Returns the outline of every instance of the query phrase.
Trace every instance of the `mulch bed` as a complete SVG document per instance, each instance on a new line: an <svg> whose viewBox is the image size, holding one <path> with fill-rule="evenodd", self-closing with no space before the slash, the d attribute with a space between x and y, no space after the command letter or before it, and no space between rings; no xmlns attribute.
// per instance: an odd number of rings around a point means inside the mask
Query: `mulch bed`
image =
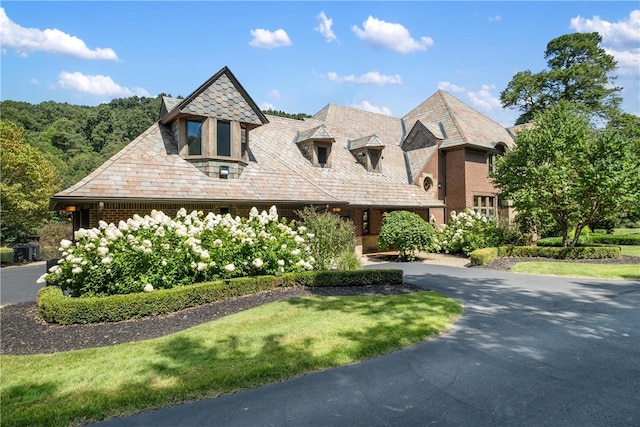
<svg viewBox="0 0 640 427"><path fill-rule="evenodd" d="M423 289L407 285L398 286L372 286L315 288L303 287L281 288L224 301L186 309L174 313L114 323L106 323L79 325L67 325L49 324L40 318L35 301L9 305L0 308L0 354L22 355L48 353L107 346L150 339L168 335L225 316L272 302L294 297L325 295L384 295L414 292Z"/></svg>
<svg viewBox="0 0 640 427"><path fill-rule="evenodd" d="M8 305L0 308L0 354L10 354L17 355L51 353L80 349L106 346L155 338L171 334L212 320L267 303L294 297L318 295L380 295L413 292L422 289L407 285L401 286L374 286L352 287L312 288L303 287L281 288L229 300L186 309L175 313L120 322L82 325L67 325L49 324L40 318L35 302L31 302ZM619 259L585 260L555 260L544 258L497 258L484 267L472 267L500 270L509 270L516 262L538 261L600 263L605 264L640 264L640 257L623 256Z"/></svg>

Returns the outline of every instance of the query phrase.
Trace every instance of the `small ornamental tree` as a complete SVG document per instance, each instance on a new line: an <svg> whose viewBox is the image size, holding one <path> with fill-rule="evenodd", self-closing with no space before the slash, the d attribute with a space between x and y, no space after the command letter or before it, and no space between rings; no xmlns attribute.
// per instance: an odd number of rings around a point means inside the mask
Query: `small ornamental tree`
<svg viewBox="0 0 640 427"><path fill-rule="evenodd" d="M407 261L411 261L415 260L415 251L430 251L434 242L434 231L430 224L416 214L408 211L395 211L390 213L384 218L378 240L379 247L382 249L394 249L399 251L399 259Z"/></svg>

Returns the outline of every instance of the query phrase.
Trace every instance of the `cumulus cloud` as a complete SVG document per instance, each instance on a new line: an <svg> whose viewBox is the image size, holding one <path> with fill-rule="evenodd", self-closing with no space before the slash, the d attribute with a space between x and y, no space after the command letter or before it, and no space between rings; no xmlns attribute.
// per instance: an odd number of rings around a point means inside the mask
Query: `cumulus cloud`
<svg viewBox="0 0 640 427"><path fill-rule="evenodd" d="M412 37L409 32L403 25L396 23L389 23L370 16L363 24L362 30L356 26L352 26L352 30L360 39L373 45L391 49L404 54L416 51L425 51L435 43L430 37L420 37L418 41Z"/></svg>
<svg viewBox="0 0 640 427"><path fill-rule="evenodd" d="M260 104L260 109L264 111L265 110L275 110L275 108L273 104L266 102L264 102Z"/></svg>
<svg viewBox="0 0 640 427"><path fill-rule="evenodd" d="M127 88L119 85L112 80L110 76L96 75L85 75L79 72L75 72L71 73L64 71L59 74L58 84L61 88L70 89L88 94L115 97L129 97L134 95L148 97L149 93L145 89L137 87L131 88Z"/></svg>
<svg viewBox="0 0 640 427"><path fill-rule="evenodd" d="M270 99L279 100L281 97L281 95L279 91L275 89L271 89L273 90L269 91L268 96Z"/></svg>
<svg viewBox="0 0 640 427"><path fill-rule="evenodd" d="M390 116L392 115L391 111L386 107L378 107L371 104L367 101L365 100L358 104L352 104L351 106L354 108L370 112L382 114Z"/></svg>
<svg viewBox="0 0 640 427"><path fill-rule="evenodd" d="M360 76L351 75L339 76L334 72L326 73L329 80L337 82L344 82L360 84L373 84L381 86L392 84L402 84L402 79L400 75L383 75L376 71L368 72Z"/></svg>
<svg viewBox="0 0 640 427"><path fill-rule="evenodd" d="M323 36L327 42L337 41L337 38L332 29L333 20L327 17L323 10L316 18L319 22L318 26L313 29L319 32Z"/></svg>
<svg viewBox="0 0 640 427"><path fill-rule="evenodd" d="M84 41L77 37L65 33L57 29L48 29L42 30L35 28L26 28L19 25L9 19L4 9L0 7L0 43L4 52L9 49L16 51L21 57L26 57L30 54L38 51L65 55L81 59L98 60L119 60L114 50L110 48L100 48L92 49L88 48Z"/></svg>
<svg viewBox="0 0 640 427"><path fill-rule="evenodd" d="M497 111L501 111L502 107L501 103L498 97L494 96L491 91L496 89L496 85L482 85L481 90L477 91L468 91L467 94L470 100L472 105L477 108L486 112Z"/></svg>
<svg viewBox="0 0 640 427"><path fill-rule="evenodd" d="M271 49L281 47L290 46L292 43L285 30L279 29L273 32L265 29L256 29L249 31L253 38L249 43L250 46L257 48Z"/></svg>
<svg viewBox="0 0 640 427"><path fill-rule="evenodd" d="M580 33L587 32L598 32L602 37L602 46L608 54L612 55L618 63L618 70L621 74L636 75L640 74L640 10L632 10L626 18L617 22L610 22L602 19L598 16L588 19L580 16L570 19L570 27Z"/></svg>
<svg viewBox="0 0 640 427"><path fill-rule="evenodd" d="M498 22L502 20L502 17L500 15L496 15L494 16L490 16L486 19L491 22Z"/></svg>
<svg viewBox="0 0 640 427"><path fill-rule="evenodd" d="M442 82L438 82L438 86L437 86L439 90L443 90L449 92L454 92L458 93L460 92L464 92L466 89L463 87L458 86L449 82L441 81Z"/></svg>

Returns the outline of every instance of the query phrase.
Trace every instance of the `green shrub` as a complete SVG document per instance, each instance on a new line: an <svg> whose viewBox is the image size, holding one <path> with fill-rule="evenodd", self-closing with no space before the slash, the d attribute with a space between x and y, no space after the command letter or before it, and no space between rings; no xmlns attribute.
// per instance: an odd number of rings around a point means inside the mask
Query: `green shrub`
<svg viewBox="0 0 640 427"><path fill-rule="evenodd" d="M467 255L477 249L497 246L503 243L503 238L507 232L505 229L498 227L495 218L485 216L470 209L467 209L460 213L452 212L446 225L437 232L434 248L437 251L448 253L463 253ZM515 239L515 235L510 237Z"/></svg>
<svg viewBox="0 0 640 427"><path fill-rule="evenodd" d="M619 259L621 256L620 248L616 246L604 246L596 247L592 246L574 247L551 247L529 246L503 246L498 248L498 257L541 257L557 259L597 259L610 258Z"/></svg>
<svg viewBox="0 0 640 427"><path fill-rule="evenodd" d="M612 235L595 235L591 236L593 242L595 243L617 245L640 245L640 235L626 235L614 234Z"/></svg>
<svg viewBox="0 0 640 427"><path fill-rule="evenodd" d="M338 270L357 270L361 268L361 260L359 256L353 251L348 250L341 252L338 256L336 261Z"/></svg>
<svg viewBox="0 0 640 427"><path fill-rule="evenodd" d="M309 237L310 254L315 260L314 269L319 270L328 270L335 266L341 253L346 252L354 252L355 248L355 229L352 221L343 219L333 213L327 212L319 212L311 207L305 207L303 210L296 212L302 221L307 233L314 237Z"/></svg>
<svg viewBox="0 0 640 427"><path fill-rule="evenodd" d="M65 239L69 240L73 240L73 233L71 224L59 223L48 223L38 232L38 240L41 246L46 247L55 247L57 249L60 245L61 241Z"/></svg>
<svg viewBox="0 0 640 427"><path fill-rule="evenodd" d="M407 211L395 211L388 214L383 220L380 233L378 239L380 249L393 249L399 251L399 259L404 260L411 261L415 260L415 251L428 251L432 249L435 238L435 234L431 225L419 216L418 214Z"/></svg>
<svg viewBox="0 0 640 427"><path fill-rule="evenodd" d="M5 263L11 263L13 260L13 249L11 248L6 248L2 247L4 248L0 248L0 262Z"/></svg>
<svg viewBox="0 0 640 427"><path fill-rule="evenodd" d="M65 296L61 288L56 286L48 286L41 289L37 297L38 310L43 319L50 323L69 324L82 323L115 322L136 318L174 312L186 308L229 299L262 291L271 290L279 287L304 286L355 286L378 285L401 285L403 281L403 270L381 270L367 269L350 271L313 271L298 273L288 273L277 276L262 276L239 278L202 283L169 289L156 290L147 292L101 297L87 297L77 298Z"/></svg>
<svg viewBox="0 0 640 427"><path fill-rule="evenodd" d="M470 262L472 266L483 266L489 264L492 260L496 258L498 254L498 248L495 247L491 248L483 248L474 250L470 255Z"/></svg>
<svg viewBox="0 0 640 427"><path fill-rule="evenodd" d="M563 247L562 237L546 237L537 240L536 245L540 247ZM588 245L592 240L592 236L588 237L581 235L578 240L577 245L580 246Z"/></svg>

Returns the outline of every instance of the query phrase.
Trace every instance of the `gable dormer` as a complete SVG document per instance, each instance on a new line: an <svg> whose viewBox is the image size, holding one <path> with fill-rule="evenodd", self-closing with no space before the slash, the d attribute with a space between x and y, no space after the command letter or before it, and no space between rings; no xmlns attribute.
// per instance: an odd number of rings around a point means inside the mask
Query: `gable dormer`
<svg viewBox="0 0 640 427"><path fill-rule="evenodd" d="M313 166L325 168L331 168L331 158L332 144L336 141L328 132L324 124L317 127L301 132L297 133L294 141L297 145L304 157L311 162Z"/></svg>
<svg viewBox="0 0 640 427"><path fill-rule="evenodd" d="M190 162L208 176L216 176L224 179L238 177L249 161L250 144L249 131L268 122L267 119L228 68L224 67L185 99L181 100L163 97L160 114L160 123L169 127L177 144L177 148L181 157Z"/></svg>
<svg viewBox="0 0 640 427"><path fill-rule="evenodd" d="M382 151L384 150L384 146L376 135L372 135L348 142L348 148L355 157L358 162L363 165L368 172L375 172L380 173L382 168Z"/></svg>
<svg viewBox="0 0 640 427"><path fill-rule="evenodd" d="M447 138L441 123L434 123L424 122L420 120L417 120L402 143L402 148L405 152L430 147Z"/></svg>

